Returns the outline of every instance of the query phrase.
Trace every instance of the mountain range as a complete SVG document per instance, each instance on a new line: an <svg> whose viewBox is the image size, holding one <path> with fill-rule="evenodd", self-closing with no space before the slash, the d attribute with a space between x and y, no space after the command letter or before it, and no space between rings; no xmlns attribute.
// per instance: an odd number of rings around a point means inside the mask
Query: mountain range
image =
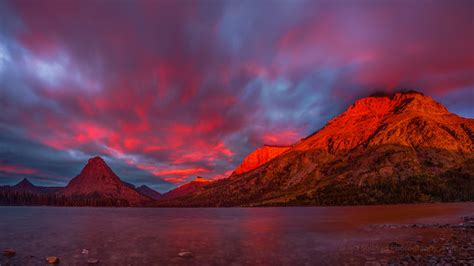
<svg viewBox="0 0 474 266"><path fill-rule="evenodd" d="M244 163L228 178L212 182L203 189L174 200L170 205L175 206L243 206L302 205L329 205L374 204L411 202L474 200L474 120L461 117L449 112L444 106L419 92L410 91L396 93L392 95L378 95L359 99L341 114L330 121L321 129L288 147L274 149L268 146L259 149L244 159Z"/></svg>
<svg viewBox="0 0 474 266"><path fill-rule="evenodd" d="M444 106L419 92L408 91L387 95L375 95L360 99L350 106L343 113L329 121L324 127L290 146L277 146L265 145L249 154L228 178L212 181L199 177L162 195L146 186L136 187L120 179L101 157L91 158L78 176L72 179L65 188L50 188L34 186L26 179L13 187L0 187L0 204L23 204L22 197L29 195L30 204L37 199L41 204L60 205L125 206L245 206L332 205L373 204L445 201L474 200L474 119L464 118L449 112Z"/></svg>

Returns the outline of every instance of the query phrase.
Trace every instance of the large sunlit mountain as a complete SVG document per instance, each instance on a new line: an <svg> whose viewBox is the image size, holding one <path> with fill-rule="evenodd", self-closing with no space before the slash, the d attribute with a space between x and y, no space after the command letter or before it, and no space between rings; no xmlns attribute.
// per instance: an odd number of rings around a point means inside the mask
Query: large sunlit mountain
<svg viewBox="0 0 474 266"><path fill-rule="evenodd" d="M296 143L276 156L260 161L252 159L254 152L243 162L256 161L252 166L242 171L242 165L231 177L211 183L201 190L176 199L174 204L178 206L213 206L319 204L359 204L454 200L472 200L474 196L474 120L461 117L450 112L430 97L414 91L396 93L392 95L372 96L358 100L344 112L330 121L320 130Z"/></svg>

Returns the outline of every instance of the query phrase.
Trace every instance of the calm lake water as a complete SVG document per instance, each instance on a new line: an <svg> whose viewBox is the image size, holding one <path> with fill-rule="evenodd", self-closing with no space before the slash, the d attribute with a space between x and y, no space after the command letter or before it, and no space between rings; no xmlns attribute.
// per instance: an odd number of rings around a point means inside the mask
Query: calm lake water
<svg viewBox="0 0 474 266"><path fill-rule="evenodd" d="M98 258L101 265L304 265L324 264L334 259L343 260L346 258L337 258L338 252L348 246L363 242L390 241L411 236L402 233L388 234L382 230L373 230L373 225L381 224L432 223L451 223L458 222L461 216L474 215L474 203L457 203L453 204L432 204L356 207L230 208L184 208L180 209L140 208L77 208L55 207L0 207L0 248L14 248L18 254L9 261L15 265L42 264L45 256L59 256L63 265L85 265L86 258ZM193 258L182 258L177 255L182 251L192 252ZM82 249L87 249L90 253L82 254Z"/></svg>

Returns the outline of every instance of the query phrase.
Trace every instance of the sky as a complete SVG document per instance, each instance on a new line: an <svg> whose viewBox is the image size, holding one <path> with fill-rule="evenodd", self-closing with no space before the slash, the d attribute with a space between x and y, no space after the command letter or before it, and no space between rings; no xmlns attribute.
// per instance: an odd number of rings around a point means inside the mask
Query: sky
<svg viewBox="0 0 474 266"><path fill-rule="evenodd" d="M342 0L331 1L275 0L248 1L186 0L123 1L61 0L29 1L0 1L0 184L14 184L26 176L37 185L62 186L79 173L89 157L100 155L123 180L138 185L144 184L162 192L200 176L210 179L226 178L246 155L263 144L291 144L315 131L357 99L379 91L390 92L401 89L415 89L431 96L457 115L474 118L474 1Z"/></svg>

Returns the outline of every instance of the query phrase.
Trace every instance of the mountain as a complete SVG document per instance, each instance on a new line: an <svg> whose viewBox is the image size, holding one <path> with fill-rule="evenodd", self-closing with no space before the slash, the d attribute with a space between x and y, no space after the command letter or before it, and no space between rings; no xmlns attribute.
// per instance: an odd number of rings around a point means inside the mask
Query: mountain
<svg viewBox="0 0 474 266"><path fill-rule="evenodd" d="M419 92L409 91L381 96L371 96L358 100L344 112L330 121L321 129L296 143L279 154L259 160L259 151L245 162L228 178L213 182L202 189L176 199L171 205L180 206L220 206L295 205L308 204L315 205L370 204L435 201L474 200L474 119L463 118L448 111L444 106Z"/></svg>
<svg viewBox="0 0 474 266"><path fill-rule="evenodd" d="M13 186L9 187L6 188L9 190L15 192L25 193L36 194L44 194L53 193L58 191L62 188L58 187L51 187L37 186L32 183L26 178L25 178L20 181L20 182Z"/></svg>
<svg viewBox="0 0 474 266"><path fill-rule="evenodd" d="M160 201L164 201L164 202L172 200L200 191L207 185L211 182L205 179L205 178L197 176L193 181L192 181L182 185L162 195Z"/></svg>
<svg viewBox="0 0 474 266"><path fill-rule="evenodd" d="M79 175L72 179L69 183L59 194L61 196L78 199L89 199L105 201L119 201L126 202L130 205L139 205L149 200L147 197L142 195L127 183L123 182L112 170L101 157L95 157L88 160L88 162Z"/></svg>
<svg viewBox="0 0 474 266"><path fill-rule="evenodd" d="M418 92L411 91L403 93L397 93L390 97L369 97L358 100L339 116L332 120L321 130L306 138L295 147L296 150L322 149L333 154L340 152L348 151L361 145L365 147L386 144L396 144L411 147L433 147L467 153L472 152L474 146L472 141L473 133L472 129L473 119L462 118L449 112L444 106Z"/></svg>
<svg viewBox="0 0 474 266"><path fill-rule="evenodd" d="M256 168L264 164L283 153L291 148L290 146L277 146L265 145L257 149L244 158L243 162L237 167L233 174L241 174L247 172Z"/></svg>
<svg viewBox="0 0 474 266"><path fill-rule="evenodd" d="M156 191L145 185L142 185L136 189L139 193L155 200L157 200L161 198L162 196L162 194Z"/></svg>
<svg viewBox="0 0 474 266"><path fill-rule="evenodd" d="M40 188L34 185L26 178L24 178L18 183L10 188L11 190L19 192L36 193L40 193L42 192Z"/></svg>

